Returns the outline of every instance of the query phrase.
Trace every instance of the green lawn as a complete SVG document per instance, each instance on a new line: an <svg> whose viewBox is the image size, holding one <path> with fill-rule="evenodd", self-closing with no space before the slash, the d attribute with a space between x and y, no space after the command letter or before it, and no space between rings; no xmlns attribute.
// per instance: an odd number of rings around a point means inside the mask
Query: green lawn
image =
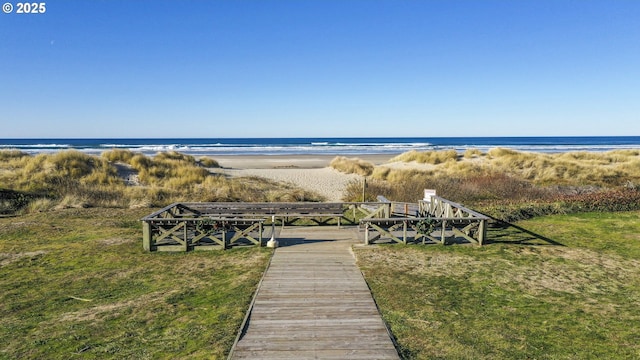
<svg viewBox="0 0 640 360"><path fill-rule="evenodd" d="M640 212L546 216L488 231L493 243L486 246L380 246L356 250L360 264L384 316L397 339L404 358L481 359L640 359L640 216ZM142 250L140 218L151 210L91 209L68 210L0 219L0 358L45 358L49 359L90 358L138 359L143 358L224 358L230 349L253 292L271 253L268 249L250 248L208 252L178 253L147 253Z"/></svg>
<svg viewBox="0 0 640 360"><path fill-rule="evenodd" d="M640 212L622 213L594 213L543 217L518 223L515 227L492 228L488 236L494 243L483 247L459 245L449 246L394 245L360 249L356 252L361 267L383 314L399 344L403 357L410 359L640 359Z"/></svg>
<svg viewBox="0 0 640 360"><path fill-rule="evenodd" d="M253 293L270 256L270 250L258 248L235 249L224 251L181 253L146 253L142 248L140 217L150 213L150 209L136 210L106 209L71 209L62 211L0 219L0 358L14 359L19 358L47 359L94 358L134 359L155 358L224 358L230 350Z"/></svg>

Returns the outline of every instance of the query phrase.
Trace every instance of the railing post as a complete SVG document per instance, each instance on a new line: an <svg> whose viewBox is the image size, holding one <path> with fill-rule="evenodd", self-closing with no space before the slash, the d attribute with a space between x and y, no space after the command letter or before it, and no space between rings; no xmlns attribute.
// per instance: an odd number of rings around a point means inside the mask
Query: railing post
<svg viewBox="0 0 640 360"><path fill-rule="evenodd" d="M365 223L365 245L369 245L369 222Z"/></svg>
<svg viewBox="0 0 640 360"><path fill-rule="evenodd" d="M441 238L441 243L442 245L446 245L446 220L442 220Z"/></svg>
<svg viewBox="0 0 640 360"><path fill-rule="evenodd" d="M353 204L355 205L351 205L353 210L353 220L355 224L356 218L356 206L358 205Z"/></svg>
<svg viewBox="0 0 640 360"><path fill-rule="evenodd" d="M184 244L184 251L187 252L189 248L188 229L188 223L189 222L185 221L182 223L184 224L183 228L184 228L183 234Z"/></svg>
<svg viewBox="0 0 640 360"><path fill-rule="evenodd" d="M403 221L403 242L406 246L407 243L407 220Z"/></svg>
<svg viewBox="0 0 640 360"><path fill-rule="evenodd" d="M478 242L481 247L482 245L486 235L486 220L482 219L480 222L478 232Z"/></svg>
<svg viewBox="0 0 640 360"><path fill-rule="evenodd" d="M151 247L152 240L151 227L149 222L145 221L142 222L143 232L143 246L144 250L148 251L152 251L152 245Z"/></svg>

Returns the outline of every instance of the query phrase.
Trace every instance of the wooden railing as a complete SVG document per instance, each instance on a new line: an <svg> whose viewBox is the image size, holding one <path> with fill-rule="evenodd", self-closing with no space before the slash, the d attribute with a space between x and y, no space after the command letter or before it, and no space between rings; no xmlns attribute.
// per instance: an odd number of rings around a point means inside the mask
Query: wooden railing
<svg viewBox="0 0 640 360"><path fill-rule="evenodd" d="M282 225L292 223L301 218L309 219L319 225L326 225L331 218L336 220L338 227L343 216L344 203L312 203L308 202L286 203L175 203L157 211L143 218L143 248L148 251L179 251L223 249L242 242L262 246L263 223L268 219L279 220Z"/></svg>
<svg viewBox="0 0 640 360"><path fill-rule="evenodd" d="M433 195L429 201L414 203L393 202L379 196L378 202L328 203L312 203L308 202L288 203L176 203L159 210L143 218L143 248L148 251L178 251L223 249L242 243L263 246L263 224L270 219L274 224L278 219L283 226L302 218L311 220L319 225L326 225L330 219L336 219L339 228L345 211L353 211L353 220L365 229L365 243L369 244L384 239L402 243L415 242L438 242L444 244L461 239L482 245L486 235L486 223L489 218L452 201Z"/></svg>
<svg viewBox="0 0 640 360"><path fill-rule="evenodd" d="M477 212L467 208L460 204L448 200L438 196L432 195L429 201L421 200L418 203L418 211L421 216L456 218L484 218L488 219L486 216Z"/></svg>
<svg viewBox="0 0 640 360"><path fill-rule="evenodd" d="M385 203L389 208L389 212L392 216L367 218L360 220L360 225L365 227L365 243L369 244L382 239L387 239L398 243L419 242L425 243L430 242L438 242L444 244L458 240L462 240L482 245L486 236L486 223L490 218L449 200L436 196L431 196L430 201L421 201L417 204L413 204L412 210L416 209L416 216L411 216L406 212L401 216L394 216L398 213L392 209L394 203L390 202Z"/></svg>
<svg viewBox="0 0 640 360"><path fill-rule="evenodd" d="M217 216L209 216L184 204L178 203L166 207L147 216L142 219L143 231L143 248L148 251L179 251L202 250L225 249L233 245L243 242L261 246L263 241L262 237L264 219L236 218L225 218Z"/></svg>

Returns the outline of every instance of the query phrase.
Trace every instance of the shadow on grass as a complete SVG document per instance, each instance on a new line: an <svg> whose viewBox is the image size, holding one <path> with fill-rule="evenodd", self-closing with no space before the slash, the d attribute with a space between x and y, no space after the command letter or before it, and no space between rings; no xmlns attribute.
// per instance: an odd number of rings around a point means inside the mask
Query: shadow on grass
<svg viewBox="0 0 640 360"><path fill-rule="evenodd" d="M493 218L494 221L488 226L485 244L494 244L498 243L505 244L534 245L544 245L565 246L564 244L542 235L533 232L520 226Z"/></svg>

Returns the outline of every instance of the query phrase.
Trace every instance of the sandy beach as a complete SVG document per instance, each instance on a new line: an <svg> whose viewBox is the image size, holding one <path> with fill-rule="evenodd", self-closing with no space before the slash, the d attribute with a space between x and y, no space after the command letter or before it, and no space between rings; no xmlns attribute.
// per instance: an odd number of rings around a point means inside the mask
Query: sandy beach
<svg viewBox="0 0 640 360"><path fill-rule="evenodd" d="M313 191L325 197L326 201L338 201L342 200L344 189L349 182L363 178L354 174L344 174L328 166L335 155L253 155L249 156L241 155L215 157L221 167L210 171L234 177L251 176L256 176L278 181L291 183L301 188ZM383 164L395 155L364 155L354 156L377 165Z"/></svg>

